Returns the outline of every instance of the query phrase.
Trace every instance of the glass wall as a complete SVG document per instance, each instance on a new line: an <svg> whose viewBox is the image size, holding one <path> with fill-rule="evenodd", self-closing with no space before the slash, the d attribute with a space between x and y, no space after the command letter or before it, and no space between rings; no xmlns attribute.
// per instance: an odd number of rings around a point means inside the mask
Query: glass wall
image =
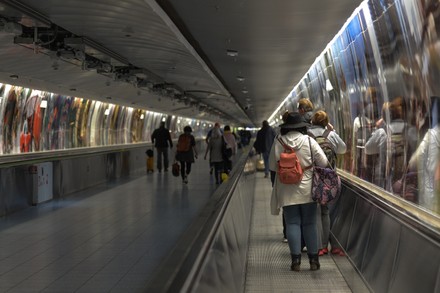
<svg viewBox="0 0 440 293"><path fill-rule="evenodd" d="M166 121L166 127L171 131L172 138L177 138L183 131L184 125L191 125L194 131L193 135L197 138L205 137L212 123L203 121L142 110L75 97L67 96L0 83L0 155L66 149L72 148L105 146L119 144L126 144L151 141L151 135L155 128L159 127L160 121Z"/></svg>
<svg viewBox="0 0 440 293"><path fill-rule="evenodd" d="M335 129L347 145L347 152L338 159L339 168L379 187L393 195L440 216L440 39L440 2L436 0L371 0L363 3L360 8L312 66L303 79L294 87L293 92L284 104L274 116L272 123L286 110L293 110L299 98L307 97L313 102L316 110L326 110Z"/></svg>

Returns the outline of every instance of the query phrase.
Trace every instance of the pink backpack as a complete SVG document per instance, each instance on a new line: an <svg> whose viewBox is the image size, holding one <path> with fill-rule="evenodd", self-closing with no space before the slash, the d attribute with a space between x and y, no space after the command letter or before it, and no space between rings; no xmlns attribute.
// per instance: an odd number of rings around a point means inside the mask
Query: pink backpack
<svg viewBox="0 0 440 293"><path fill-rule="evenodd" d="M301 182L303 175L303 170L301 166L298 158L293 148L289 146L279 137L277 139L281 144L285 150L280 154L280 159L278 162L278 171L277 175L281 183L286 184L298 184Z"/></svg>

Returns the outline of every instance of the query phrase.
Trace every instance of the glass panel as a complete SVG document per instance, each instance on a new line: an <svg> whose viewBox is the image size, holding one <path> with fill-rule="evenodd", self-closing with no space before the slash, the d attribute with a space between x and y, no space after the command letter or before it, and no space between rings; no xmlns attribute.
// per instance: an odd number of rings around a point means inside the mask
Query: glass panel
<svg viewBox="0 0 440 293"><path fill-rule="evenodd" d="M440 32L440 6L436 0L413 1L372 0L362 6L358 13L340 33L319 60L313 65L300 83L294 87L292 97L281 109L286 108L304 97L310 98L317 108L325 108L336 130L347 146L347 153L339 158L338 167L380 187L396 196L417 204L422 208L440 214L440 128L439 123L440 105L440 41L438 37Z"/></svg>

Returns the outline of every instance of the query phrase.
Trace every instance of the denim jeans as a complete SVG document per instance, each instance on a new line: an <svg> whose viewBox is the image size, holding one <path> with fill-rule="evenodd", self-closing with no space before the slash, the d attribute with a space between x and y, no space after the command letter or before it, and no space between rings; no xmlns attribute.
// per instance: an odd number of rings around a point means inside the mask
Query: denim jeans
<svg viewBox="0 0 440 293"><path fill-rule="evenodd" d="M264 152L262 153L264 164L264 173L265 175L269 175L269 159L270 151L266 151L268 152Z"/></svg>
<svg viewBox="0 0 440 293"><path fill-rule="evenodd" d="M317 203L308 203L306 204L302 204L286 206L283 207L283 211L286 224L286 230L289 247L291 254L301 254L301 225L303 229L304 238L308 254L318 254L318 240L317 217Z"/></svg>

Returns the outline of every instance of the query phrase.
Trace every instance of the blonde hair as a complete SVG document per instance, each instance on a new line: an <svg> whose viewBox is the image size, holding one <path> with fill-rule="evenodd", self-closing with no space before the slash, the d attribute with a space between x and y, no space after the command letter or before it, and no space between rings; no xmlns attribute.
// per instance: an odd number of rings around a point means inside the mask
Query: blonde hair
<svg viewBox="0 0 440 293"><path fill-rule="evenodd" d="M313 111L314 107L312 102L307 98L301 98L298 102L298 110L301 109L305 111L306 112Z"/></svg>
<svg viewBox="0 0 440 293"><path fill-rule="evenodd" d="M328 116L325 111L319 110L313 115L311 121L313 125L318 125L324 127L326 127L327 126L329 122Z"/></svg>

